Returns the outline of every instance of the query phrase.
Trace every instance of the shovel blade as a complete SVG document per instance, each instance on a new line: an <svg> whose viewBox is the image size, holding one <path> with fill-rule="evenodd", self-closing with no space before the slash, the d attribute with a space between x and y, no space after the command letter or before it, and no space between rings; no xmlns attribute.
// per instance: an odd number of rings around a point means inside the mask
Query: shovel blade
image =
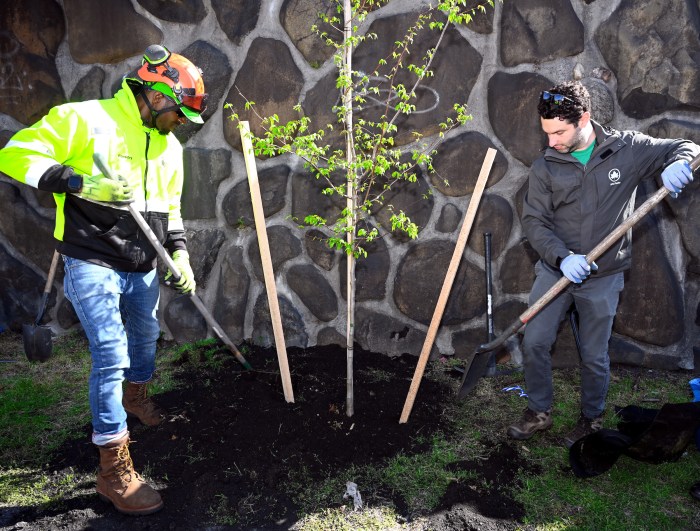
<svg viewBox="0 0 700 531"><path fill-rule="evenodd" d="M457 394L457 398L462 401L474 388L480 379L485 375L490 357L492 353L489 351L484 352L475 353L467 367L465 367L464 373Z"/></svg>
<svg viewBox="0 0 700 531"><path fill-rule="evenodd" d="M52 332L50 327L44 326L29 325L25 324L22 329L23 337L24 350L29 361L34 361L45 362L51 357L52 351Z"/></svg>

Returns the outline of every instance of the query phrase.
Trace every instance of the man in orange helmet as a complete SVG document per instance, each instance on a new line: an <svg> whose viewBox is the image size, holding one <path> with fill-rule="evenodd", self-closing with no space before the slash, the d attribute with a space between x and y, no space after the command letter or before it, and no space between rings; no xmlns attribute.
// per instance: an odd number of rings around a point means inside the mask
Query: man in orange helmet
<svg viewBox="0 0 700 531"><path fill-rule="evenodd" d="M66 298L71 301L88 338L92 359L89 390L93 429L92 442L99 447L100 463L96 488L99 495L125 514L149 514L163 508L162 498L134 469L128 447L127 412L137 417L143 423L153 427L161 422L162 412L147 395L147 385L155 370L156 342L160 334L157 312L159 297L156 251L124 205L133 202L170 254L182 274L175 286L183 293L195 292L196 284L188 256L180 203L183 180L183 149L171 131L188 120L200 124L207 100L201 71L187 59L157 44L147 48L140 67L124 77L121 88L113 98L58 105L37 123L16 133L0 153L0 170L20 182L53 193L57 206L54 236L64 261L64 286ZM118 175L117 181L101 174L92 157L98 153Z"/></svg>

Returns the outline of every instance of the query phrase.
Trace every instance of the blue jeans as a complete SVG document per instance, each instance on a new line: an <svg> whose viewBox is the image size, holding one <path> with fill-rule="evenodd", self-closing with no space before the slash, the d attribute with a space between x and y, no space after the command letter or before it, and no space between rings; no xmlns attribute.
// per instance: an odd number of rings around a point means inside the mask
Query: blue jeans
<svg viewBox="0 0 700 531"><path fill-rule="evenodd" d="M157 311L159 299L159 285L156 269L146 273L135 273L121 272L74 258L63 256L65 266L64 287L66 297L72 304L80 320L88 340L92 359L92 367L89 379L89 400L92 414L93 434L92 439L95 444L102 445L127 434L126 413L122 405L122 383L124 379L134 383L146 383L151 379L155 370L156 342L160 333Z"/></svg>
<svg viewBox="0 0 700 531"><path fill-rule="evenodd" d="M608 347L620 294L624 286L624 274L621 272L603 277L591 276L580 284L572 284L547 305L526 324L522 344L524 373L528 397L528 408L536 412L542 412L551 408L553 400L551 349L556 339L558 328L573 302L579 314L579 329L581 344L581 412L590 419L600 416L604 412L610 377ZM536 277L528 303L533 304L561 278L561 273L539 261L535 267Z"/></svg>

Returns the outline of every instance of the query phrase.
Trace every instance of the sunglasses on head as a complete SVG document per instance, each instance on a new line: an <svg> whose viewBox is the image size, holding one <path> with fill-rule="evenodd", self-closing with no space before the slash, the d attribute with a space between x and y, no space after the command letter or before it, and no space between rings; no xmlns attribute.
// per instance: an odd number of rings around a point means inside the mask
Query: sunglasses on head
<svg viewBox="0 0 700 531"><path fill-rule="evenodd" d="M546 91L542 91L541 98L543 102L551 102L555 105L561 105L565 100L571 103L575 103L572 99L561 94L553 93Z"/></svg>

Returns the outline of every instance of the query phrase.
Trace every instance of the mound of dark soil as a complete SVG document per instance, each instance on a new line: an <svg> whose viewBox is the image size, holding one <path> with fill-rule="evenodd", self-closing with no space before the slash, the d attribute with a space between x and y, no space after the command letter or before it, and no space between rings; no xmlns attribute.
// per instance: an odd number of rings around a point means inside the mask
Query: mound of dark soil
<svg viewBox="0 0 700 531"><path fill-rule="evenodd" d="M368 465L379 467L396 454L410 455L427 449L425 441L436 431L450 432L443 415L444 404L453 399L454 389L424 377L408 423L398 423L417 361L415 357L392 358L359 350L355 354L355 415L350 418L345 415L346 379L346 353L339 347L287 350L295 401L285 402L276 351L255 349L245 355L256 371L246 371L227 354L216 355L223 361L217 370L200 368L204 365L184 363L183 367L198 367L185 375L182 388L155 397L168 413L167 422L150 429L130 418L131 452L136 467L159 489L166 506L158 513L144 517L125 517L99 499L89 483L82 494L68 499L58 508L17 507L8 509L1 521L9 529L119 530L132 529L196 530L201 529L288 529L298 520L304 487L332 477L355 482L351 468ZM504 445L480 463L456 463L456 468L473 470L493 480L491 490L454 481L431 520L430 529L514 529L523 511L498 488L499 477L511 481L520 466L514 449ZM94 474L98 459L96 448L89 442L90 426L86 426L85 439L67 443L46 467L60 475L75 471ZM386 487L357 484L366 505L392 504L409 519L405 501ZM335 497L337 506L351 504L344 496L344 484Z"/></svg>

